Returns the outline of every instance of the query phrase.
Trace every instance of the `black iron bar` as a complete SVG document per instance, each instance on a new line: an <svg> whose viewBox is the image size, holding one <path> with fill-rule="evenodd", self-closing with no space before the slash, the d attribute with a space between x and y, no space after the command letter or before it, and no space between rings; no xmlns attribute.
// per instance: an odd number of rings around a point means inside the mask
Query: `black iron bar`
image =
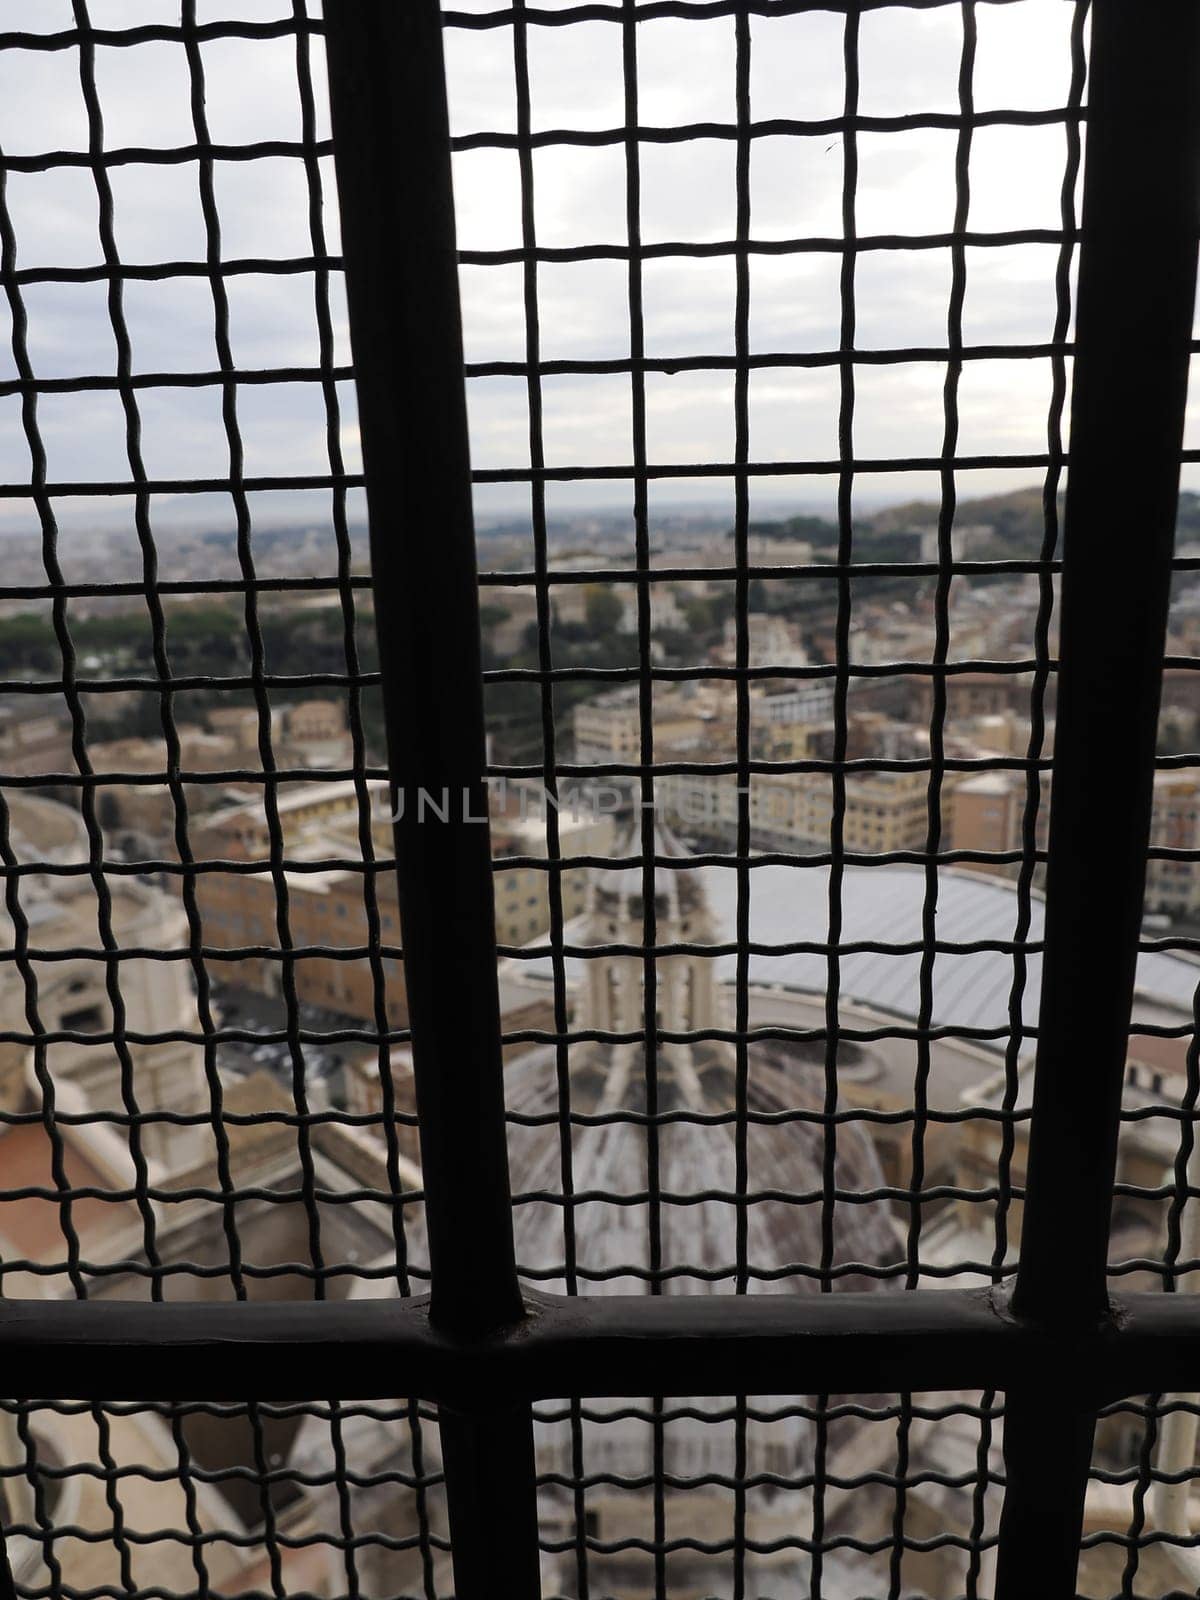
<svg viewBox="0 0 1200 1600"><path fill-rule="evenodd" d="M476 567L441 19L437 0L357 0L326 7L327 45L350 320L357 379L389 760L396 808L396 858L426 1201L432 1325L461 1339L479 1339L522 1320L523 1309L515 1266L505 1130L487 791ZM441 1420L458 1595L464 1600L503 1593L515 1600L539 1594L532 1423L527 1405L498 1419L459 1412ZM445 821L418 808L420 791L450 798Z"/></svg>
<svg viewBox="0 0 1200 1600"><path fill-rule="evenodd" d="M1055 1408L1098 1407L1143 1392L1156 1380L1164 1391L1194 1391L1200 1383L1200 1303L1195 1296L1144 1292L1113 1294L1113 1321L1056 1331L1013 1316L1003 1291L989 1287L972 1290L918 1290L889 1297L886 1319L877 1294L861 1291L831 1294L530 1296L527 1319L483 1339L458 1337L434 1325L428 1298L310 1302L179 1303L3 1301L0 1305L0 1347L9 1356L12 1399L35 1398L60 1391L65 1368L76 1400L156 1400L184 1361L189 1394L211 1401L312 1399L313 1372L336 1363L341 1401L372 1399L397 1388L427 1400L503 1418L507 1408L523 1400L653 1394L728 1395L732 1370L753 1375L752 1393L812 1393L824 1381L838 1394L1053 1388Z"/></svg>
<svg viewBox="0 0 1200 1600"><path fill-rule="evenodd" d="M1143 901L1200 224L1200 9L1190 5L1130 6L1119 0L1094 0L1069 473L1065 518L1055 766L1052 791L1042 992L1021 1255L1012 1305L1022 1320L1061 1335L1110 1323L1106 1265L1124 1073ZM1009 1396L1005 1429L1006 1480L996 1595L1073 1595L1094 1418L1048 1376Z"/></svg>
<svg viewBox="0 0 1200 1600"><path fill-rule="evenodd" d="M485 1332L522 1315L513 1255L502 1110L489 833L486 823L464 820L487 815L473 528L443 82L438 8L425 0L402 9L369 0L331 8L328 44L332 111L338 131L338 177L368 496L390 764L397 804L396 855L425 1157L431 1188L429 1227L435 1319L461 1333ZM453 798L445 821L416 805L418 790Z"/></svg>

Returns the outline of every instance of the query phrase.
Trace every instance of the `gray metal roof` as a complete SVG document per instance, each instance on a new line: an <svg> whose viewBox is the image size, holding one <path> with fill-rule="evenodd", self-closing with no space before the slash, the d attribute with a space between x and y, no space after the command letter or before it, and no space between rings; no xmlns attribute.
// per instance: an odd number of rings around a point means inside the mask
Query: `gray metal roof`
<svg viewBox="0 0 1200 1600"><path fill-rule="evenodd" d="M919 866L846 867L841 885L842 945L868 940L890 945L921 941L925 875ZM828 941L828 868L766 865L750 869L750 942L768 945ZM932 1024L984 1029L1006 1028L1016 962L1011 954L990 951L972 954L937 954L933 968ZM1019 903L1012 882L948 867L938 872L937 939L955 943L1014 940ZM920 953L872 952L842 956L840 988L846 1000L915 1020L919 1007ZM1182 955L1153 952L1140 956L1137 988L1145 1001L1191 1012L1200 964ZM813 954L754 955L749 958L750 982L823 994L829 982L825 957ZM692 868L703 876L716 941L724 943L735 939L737 874L731 867ZM1041 955L1029 954L1022 1009L1025 1025L1035 1024L1041 983ZM1029 942L1041 940L1045 908L1040 895L1032 896ZM736 972L734 956L717 957L720 980L732 983ZM549 977L549 961L514 963L517 970ZM586 939L584 918L567 935L571 943ZM580 962L568 962L568 977L578 979Z"/></svg>
<svg viewBox="0 0 1200 1600"><path fill-rule="evenodd" d="M842 945L865 940L901 944L921 940L925 871L915 866L846 867L842 884ZM828 939L828 868L763 867L750 871L750 941L768 944ZM937 954L933 968L933 1024L981 1028L1005 1028L1017 962L1012 955L990 951L965 955ZM936 938L953 943L1015 939L1019 899L1011 882L953 868L938 872ZM919 1007L920 954L865 953L841 958L841 990L845 995L871 1007L915 1018ZM1200 964L1178 955L1147 951L1139 959L1138 988L1148 999L1191 1010ZM750 957L750 981L824 992L828 982L828 962L818 955L760 956ZM710 907L721 940L734 938L737 874L724 868L706 868L705 875ZM1041 955L1028 955L1022 1015L1027 1026L1035 1023L1041 984ZM1029 942L1041 941L1045 904L1037 894L1032 897ZM734 978L734 957L721 958L721 979Z"/></svg>

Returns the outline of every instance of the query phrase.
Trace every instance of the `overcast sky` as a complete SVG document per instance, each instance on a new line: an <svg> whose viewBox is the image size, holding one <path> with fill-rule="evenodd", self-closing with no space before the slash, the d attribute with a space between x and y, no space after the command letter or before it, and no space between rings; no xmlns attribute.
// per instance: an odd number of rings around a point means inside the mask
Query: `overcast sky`
<svg viewBox="0 0 1200 1600"><path fill-rule="evenodd" d="M866 115L955 110L962 34L958 8L868 10L861 20L861 109ZM1059 108L1068 98L1070 5L1060 0L980 5L974 92L978 110ZM860 234L946 231L953 218L953 130L860 134L857 223ZM648 21L638 30L639 94L644 124L734 119L733 21ZM529 30L533 128L614 128L623 116L620 27L600 22ZM836 117L842 105L842 18L829 12L752 19L751 89L753 117ZM978 230L1057 227L1065 142L1062 126L978 128L973 138L969 227ZM645 241L730 239L734 231L734 143L710 140L642 147L642 228ZM294 39L205 44L209 131L221 144L299 137ZM755 140L751 168L751 236L764 239L840 233L842 140L833 135ZM193 139L186 57L178 44L96 51L108 147L181 145ZM857 342L863 349L944 344L951 261L944 250L862 254L857 266ZM626 227L622 147L539 149L534 160L537 237L547 246L623 242ZM647 353L662 357L733 353L733 260L659 259L644 266ZM1054 246L969 250L963 332L969 343L1042 342L1052 337ZM13 155L87 147L87 126L74 52L0 51L0 148ZM756 351L818 351L838 346L838 255L751 258L751 346ZM303 167L296 161L219 162L216 179L225 256L298 256L310 251ZM628 353L626 265L612 261L542 267L538 279L544 357L618 357ZM194 165L134 165L113 168L118 249L131 262L202 258L205 244ZM1048 360L967 362L960 385L961 454L1043 450L1050 369ZM864 458L937 454L943 433L941 364L858 368L854 448ZM94 183L86 169L9 176L19 266L91 265L100 259ZM756 370L750 387L752 460L823 460L836 456L837 370ZM732 374L688 373L647 378L648 456L659 463L730 459L733 447ZM211 299L203 278L128 284L124 301L138 370L206 370L216 365ZM245 368L312 365L318 359L311 279L256 276L229 279L234 357ZM545 445L549 465L614 465L631 460L628 377L547 378ZM34 285L25 289L31 358L39 377L114 372L114 351L102 284ZM322 400L314 385L244 386L239 399L248 474L316 473L326 469ZM152 477L221 477L227 469L218 390L170 388L142 392L145 461ZM39 406L53 480L120 479L127 475L122 414L114 393L46 397ZM511 31L450 31L447 46L454 132L515 130ZM520 243L519 176L514 152L485 150L455 156L459 241L465 250ZM524 352L520 267L467 267L462 274L467 360L520 359ZM475 465L500 468L528 463L524 380L474 379L470 394ZM177 0L89 0L96 26L179 20ZM70 27L70 0L0 0L0 29ZM28 479L28 459L16 397L0 397L0 480ZM830 502L829 480L770 478L754 488L756 509ZM551 510L629 503L627 484L550 486ZM289 0L198 0L201 19L285 16ZM863 478L863 504L937 491L930 477ZM723 502L728 484L681 480L655 486L656 501ZM310 517L312 497L266 496L257 509L264 518ZM963 474L963 494L1016 486L1037 474ZM523 509L523 490L482 490L481 512ZM189 520L224 514L187 497L157 512ZM1 308L0 379L13 376L7 307ZM352 396L346 392L345 450L357 466ZM339 360L347 358L343 303L335 297ZM338 248L331 171L325 225ZM24 525L28 508L7 501L0 515ZM492 10L487 0L460 0L460 10Z"/></svg>

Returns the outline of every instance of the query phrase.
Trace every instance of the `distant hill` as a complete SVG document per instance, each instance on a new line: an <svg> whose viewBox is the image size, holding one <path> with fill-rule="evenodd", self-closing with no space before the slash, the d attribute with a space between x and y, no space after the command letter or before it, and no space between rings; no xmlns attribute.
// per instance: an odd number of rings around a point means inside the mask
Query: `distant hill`
<svg viewBox="0 0 1200 1600"><path fill-rule="evenodd" d="M994 528L997 538L1006 543L1025 545L1031 537L1040 537L1043 524L1041 487L1031 486L1007 493L959 500L955 520L960 526L989 525ZM913 528L925 530L936 528L940 509L935 501L916 501L885 509L863 519L860 525L864 533L881 533Z"/></svg>
<svg viewBox="0 0 1200 1600"><path fill-rule="evenodd" d="M959 500L955 519L957 527L991 527L992 536L972 551L984 559L1016 559L1033 555L1039 550L1044 529L1041 487L1031 486L1006 493ZM875 560L899 559L883 552L899 547L897 536L936 529L940 506L932 501L912 501L855 519L854 539L860 556L868 545ZM839 531L834 520L808 514L771 522L755 522L750 532L768 538L809 540L816 551L836 546ZM1200 493L1181 491L1176 531L1180 540L1200 538Z"/></svg>

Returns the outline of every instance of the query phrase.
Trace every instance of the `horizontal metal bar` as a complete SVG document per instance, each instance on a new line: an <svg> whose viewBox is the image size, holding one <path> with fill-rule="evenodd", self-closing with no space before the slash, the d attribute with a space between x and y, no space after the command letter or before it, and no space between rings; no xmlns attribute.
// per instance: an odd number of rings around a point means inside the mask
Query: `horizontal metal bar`
<svg viewBox="0 0 1200 1600"><path fill-rule="evenodd" d="M1190 1392L1200 1386L1200 1295L1114 1294L1111 1316L1062 1332L1013 1316L1005 1292L987 1289L875 1293L572 1297L526 1292L526 1318L482 1341L461 1340L431 1326L427 1299L289 1303L168 1303L8 1300L0 1304L0 1353L11 1398L150 1400L184 1395L195 1400L284 1400L311 1395L314 1371L335 1372L340 1399L365 1399L399 1394L470 1409L567 1396L725 1395L736 1373L737 1387L753 1395L968 1390L1058 1390L1094 1407L1152 1389Z"/></svg>
<svg viewBox="0 0 1200 1600"><path fill-rule="evenodd" d="M0 51L14 49L43 52L79 48L83 42L110 47L126 47L155 42L183 42L190 39L205 42L227 39L262 40L291 36L303 33L318 34L324 31L324 24L317 19L289 17L269 21L229 20L199 24L187 31L178 24L147 24L126 28L76 27L45 33L11 30L0 33Z"/></svg>
<svg viewBox="0 0 1200 1600"><path fill-rule="evenodd" d="M332 153L332 141L263 140L255 142L196 145L124 147L99 151L58 149L23 155L5 154L4 165L9 170L24 173L40 173L65 167L101 170L124 165L175 165L205 160L242 162L270 158L303 159L313 156L326 156Z"/></svg>
<svg viewBox="0 0 1200 1600"><path fill-rule="evenodd" d="M641 243L635 252L641 260L687 257L732 256L740 252L769 255L840 254L846 242L840 234L789 238L751 238L738 242L728 239L706 241L680 240ZM1060 227L985 231L970 230L923 234L892 234L864 235L854 241L856 252L946 248L954 244L985 248L1032 244L1060 244L1066 238L1075 239ZM628 243L596 242L572 246L522 245L484 249L464 249L459 252L460 265L507 265L530 258L547 262L565 262L596 259L628 260L634 251ZM65 271L81 269L47 269Z"/></svg>
<svg viewBox="0 0 1200 1600"><path fill-rule="evenodd" d="M229 370L190 370L147 372L123 376L97 374L7 379L0 383L0 398L18 394L66 394L102 391L138 391L148 389L214 387L234 382L239 385L260 386L288 383L318 384L328 380L347 381L352 375L352 369L340 366L330 367L295 366L290 368Z"/></svg>
<svg viewBox="0 0 1200 1600"><path fill-rule="evenodd" d="M597 147L634 140L640 143L685 143L706 139L734 141L739 138L814 137L843 132L895 132L1004 126L1043 126L1086 121L1086 109L1067 106L1051 106L1034 109L998 109L975 112L919 112L890 115L841 115L817 119L773 118L752 120L745 123L713 121L662 125L614 126L590 129L557 127L524 134L485 128L451 138L453 151L485 149L538 149L558 145ZM62 155L56 152L26 160L57 161Z"/></svg>
<svg viewBox="0 0 1200 1600"><path fill-rule="evenodd" d="M544 376L582 376L657 373L672 375L687 372L826 368L847 364L886 366L920 363L945 363L953 358L947 346L893 347L803 351L787 350L750 354L740 361L737 356L721 354L670 355L600 358L553 358L535 362L500 359L467 363L465 370L468 377L518 377L532 373ZM1073 344L1049 342L1030 344L1013 342L968 346L952 354L954 360L1032 360L1073 353ZM85 382L79 379L54 381Z"/></svg>
<svg viewBox="0 0 1200 1600"><path fill-rule="evenodd" d="M290 276L325 271L341 271L343 264L340 255L323 254L313 256L281 257L230 258L217 263L210 263L193 259L147 263L125 262L101 262L83 266L42 266L19 268L0 275L0 282L24 286L29 284L94 282L155 281L177 277L227 278L251 274Z"/></svg>
<svg viewBox="0 0 1200 1600"><path fill-rule="evenodd" d="M481 469L471 473L474 483L585 482L631 481L641 474L653 480L731 479L742 469L749 477L837 477L837 460L808 460L751 462L741 469L731 462L652 463L640 468L631 463L592 466L568 465L541 468ZM53 499L115 497L142 495L229 494L232 482L227 478L173 478L130 480L53 480L41 491ZM959 472L995 469L1045 469L1050 458L1043 452L966 455L949 458L939 456L864 458L855 463L859 473L877 475L953 469ZM344 472L245 477L238 486L246 493L363 488L365 480L362 474ZM29 499L33 494L32 483L0 483L0 499ZM1200 462L1200 449L1186 449L1179 454L1182 463Z"/></svg>
<svg viewBox="0 0 1200 1600"><path fill-rule="evenodd" d="M668 18L703 21L733 15L740 6L751 15L775 16L819 12L841 14L851 9L866 11L898 6L916 10L927 10L959 4L959 0L644 0L638 8L638 21ZM531 7L521 12L528 23L546 26L567 26L586 21L620 22L625 14L618 3L582 3L553 10L548 7ZM471 12L452 10L443 13L443 26L477 30L511 25L515 12L509 4L489 11ZM982 0L986 4L1004 4L1007 0Z"/></svg>

